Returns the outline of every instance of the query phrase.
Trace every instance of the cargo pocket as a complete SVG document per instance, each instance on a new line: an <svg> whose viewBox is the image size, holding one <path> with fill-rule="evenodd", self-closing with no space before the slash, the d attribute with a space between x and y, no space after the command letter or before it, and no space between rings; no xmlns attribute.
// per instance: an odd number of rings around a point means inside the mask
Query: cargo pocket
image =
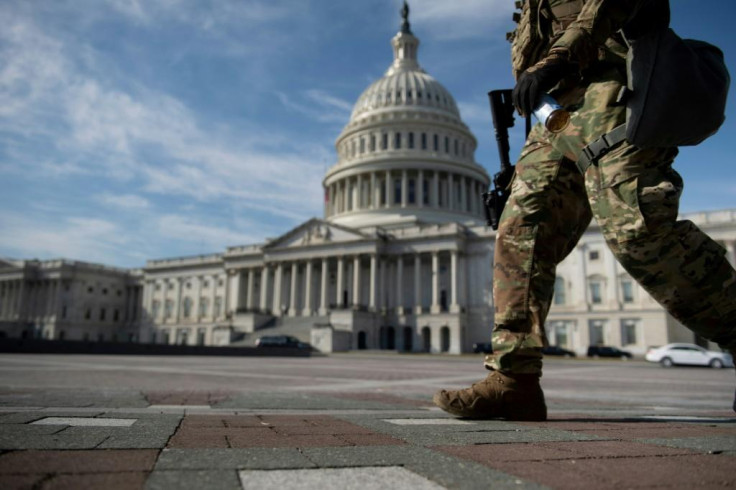
<svg viewBox="0 0 736 490"><path fill-rule="evenodd" d="M508 321L524 319L528 318L530 284L537 230L537 226L529 227L510 226L502 228L497 236L495 255L493 288L494 292L495 323L499 324Z"/></svg>

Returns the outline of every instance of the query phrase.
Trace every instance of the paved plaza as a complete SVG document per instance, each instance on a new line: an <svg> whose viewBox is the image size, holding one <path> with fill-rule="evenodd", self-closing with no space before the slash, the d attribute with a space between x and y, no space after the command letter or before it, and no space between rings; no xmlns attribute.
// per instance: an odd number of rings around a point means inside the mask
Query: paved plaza
<svg viewBox="0 0 736 490"><path fill-rule="evenodd" d="M152 356L0 355L0 489L222 489L317 488L321 489L558 488L719 488L736 486L736 416L730 409L736 380L733 369L665 368L638 361L547 360L543 382L551 420L540 424L457 420L432 407L431 398L436 389L465 387L485 376L480 356L444 356L354 353L306 358L241 358Z"/></svg>

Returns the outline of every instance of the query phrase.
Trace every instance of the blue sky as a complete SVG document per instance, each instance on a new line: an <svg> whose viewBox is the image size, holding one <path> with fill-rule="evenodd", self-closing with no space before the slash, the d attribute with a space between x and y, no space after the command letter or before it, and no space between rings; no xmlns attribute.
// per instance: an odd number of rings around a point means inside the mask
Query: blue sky
<svg viewBox="0 0 736 490"><path fill-rule="evenodd" d="M336 162L334 143L361 92L384 73L393 59L389 40L399 29L401 0L135 0L5 0L0 3L0 179L0 256L25 259L61 257L138 268L148 259L222 252L228 246L256 243L280 235L309 218L322 216L321 180L327 168ZM475 159L492 174L498 165L486 95L488 89L512 87L505 31L511 30L512 0L414 0L410 2L412 30L421 40L419 59L422 66L454 94L463 117L480 142ZM736 99L730 97L726 122L719 133L700 147L683 149L675 165L687 182L680 209L685 212L736 207L736 164L733 157L736 134ZM732 71L736 69L736 3L725 0L672 0L673 26L684 37L704 39L722 47ZM522 144L521 123L512 132L512 160Z"/></svg>

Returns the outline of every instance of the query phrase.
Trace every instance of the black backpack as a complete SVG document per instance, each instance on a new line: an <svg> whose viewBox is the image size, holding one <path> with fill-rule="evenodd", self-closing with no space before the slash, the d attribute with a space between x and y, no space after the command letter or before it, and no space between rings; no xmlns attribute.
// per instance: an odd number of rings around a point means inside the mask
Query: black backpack
<svg viewBox="0 0 736 490"><path fill-rule="evenodd" d="M626 122L585 147L577 164L582 173L595 161L625 139L630 143L640 148L687 146L696 145L715 133L725 120L725 110L730 78L721 49L706 42L680 38L669 26L669 0L650 0L644 4L622 31L629 48L627 59L628 86L624 99L627 107Z"/></svg>

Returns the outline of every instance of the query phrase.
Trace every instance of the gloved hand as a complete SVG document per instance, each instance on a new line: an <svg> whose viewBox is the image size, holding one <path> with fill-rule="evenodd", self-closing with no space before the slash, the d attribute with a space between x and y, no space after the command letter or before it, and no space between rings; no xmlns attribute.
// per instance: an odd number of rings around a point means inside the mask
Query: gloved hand
<svg viewBox="0 0 736 490"><path fill-rule="evenodd" d="M569 60L569 52L565 49L558 49L552 51L543 59L533 66L529 68L520 75L512 93L512 102L523 116L529 116L537 106L543 94L547 92L568 75L577 70L577 65Z"/></svg>

